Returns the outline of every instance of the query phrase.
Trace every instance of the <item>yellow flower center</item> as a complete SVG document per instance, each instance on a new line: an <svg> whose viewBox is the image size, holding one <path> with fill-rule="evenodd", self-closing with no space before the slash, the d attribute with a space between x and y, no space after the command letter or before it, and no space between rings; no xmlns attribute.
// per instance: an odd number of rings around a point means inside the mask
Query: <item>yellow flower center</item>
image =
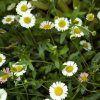
<svg viewBox="0 0 100 100"><path fill-rule="evenodd" d="M45 29L51 29L51 25L47 24L48 25L44 25L43 29L47 30Z"/></svg>
<svg viewBox="0 0 100 100"><path fill-rule="evenodd" d="M2 77L1 75L3 81L4 80L5 80L9 78L9 74L7 73L5 73Z"/></svg>
<svg viewBox="0 0 100 100"><path fill-rule="evenodd" d="M26 12L28 9L27 5L22 5L21 7L21 11Z"/></svg>
<svg viewBox="0 0 100 100"><path fill-rule="evenodd" d="M18 65L16 68L16 71L19 72L23 70L23 66L22 65Z"/></svg>
<svg viewBox="0 0 100 100"><path fill-rule="evenodd" d="M66 71L68 72L72 72L73 70L73 66L66 66Z"/></svg>
<svg viewBox="0 0 100 100"><path fill-rule="evenodd" d="M88 48L88 44L86 43L84 43L83 46L84 48Z"/></svg>
<svg viewBox="0 0 100 100"><path fill-rule="evenodd" d="M94 19L94 15L92 14L88 14L87 17L88 22L89 21L93 21Z"/></svg>
<svg viewBox="0 0 100 100"><path fill-rule="evenodd" d="M11 70L13 72L20 72L24 69L22 65L17 65L16 67L12 67Z"/></svg>
<svg viewBox="0 0 100 100"><path fill-rule="evenodd" d="M0 57L0 61L1 63L3 59Z"/></svg>
<svg viewBox="0 0 100 100"><path fill-rule="evenodd" d="M6 18L6 22L10 22L12 20L9 16L9 18Z"/></svg>
<svg viewBox="0 0 100 100"><path fill-rule="evenodd" d="M83 81L87 81L89 79L85 76L82 76L81 79Z"/></svg>
<svg viewBox="0 0 100 100"><path fill-rule="evenodd" d="M66 24L65 20L60 20L58 24L59 26L59 27L63 28L67 25Z"/></svg>
<svg viewBox="0 0 100 100"><path fill-rule="evenodd" d="M25 17L24 20L25 23L28 24L31 22L31 18L29 17Z"/></svg>
<svg viewBox="0 0 100 100"><path fill-rule="evenodd" d="M78 24L79 22L76 20L73 21L74 24Z"/></svg>
<svg viewBox="0 0 100 100"><path fill-rule="evenodd" d="M55 88L54 91L57 96L61 96L63 92L63 89L62 88L58 86L58 87Z"/></svg>
<svg viewBox="0 0 100 100"><path fill-rule="evenodd" d="M80 34L81 30L77 27L75 28L74 29L74 33L79 34Z"/></svg>

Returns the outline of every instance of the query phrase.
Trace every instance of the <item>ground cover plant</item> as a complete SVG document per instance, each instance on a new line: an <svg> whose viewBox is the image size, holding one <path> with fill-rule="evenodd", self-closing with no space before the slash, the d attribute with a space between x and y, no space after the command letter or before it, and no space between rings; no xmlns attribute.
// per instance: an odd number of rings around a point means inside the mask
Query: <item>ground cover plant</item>
<svg viewBox="0 0 100 100"><path fill-rule="evenodd" d="M0 100L14 100L12 99L19 100L100 100L100 70L99 72L100 66L100 0L0 0Z"/></svg>

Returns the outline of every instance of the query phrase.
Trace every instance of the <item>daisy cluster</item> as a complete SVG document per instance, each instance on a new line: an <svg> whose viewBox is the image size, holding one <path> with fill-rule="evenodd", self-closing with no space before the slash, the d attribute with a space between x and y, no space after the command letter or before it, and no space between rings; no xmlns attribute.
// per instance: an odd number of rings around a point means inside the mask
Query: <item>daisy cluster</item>
<svg viewBox="0 0 100 100"><path fill-rule="evenodd" d="M17 62L13 64L9 67L11 68L5 67L7 68L2 68L4 69L0 71L3 73L0 77L0 84L5 83L8 79L10 77L16 76L18 78L24 74L26 72L27 68L26 64L20 64L20 62ZM4 63L6 63L6 58L4 54L0 54L0 66L3 66Z"/></svg>
<svg viewBox="0 0 100 100"><path fill-rule="evenodd" d="M35 16L30 12L35 8L33 7L32 7L31 3L27 1L21 1L21 2L17 4L17 7L16 4L15 3L11 4L8 8L8 10L11 10L16 6L16 9L17 15L7 15L7 16L3 18L2 23L5 24L10 24L14 22L14 21L18 21L21 26L25 28L30 28L34 26L36 21L36 20Z"/></svg>
<svg viewBox="0 0 100 100"><path fill-rule="evenodd" d="M68 31L69 35L70 35L70 39L75 38L79 38L84 36L87 34L82 30L84 29L92 33L93 32L89 31L88 27L83 25L83 23L81 19L82 18L76 17L75 19L71 19L64 17L57 17L53 19L55 20L53 21L42 21L39 26L39 29L46 30L50 30L55 28L58 32L61 32ZM2 21L3 24L12 24L16 22L17 22L24 28L28 28L26 29L32 28L37 24L36 21L36 17L33 13L32 15L32 10L33 10L36 8L32 6L31 2L25 1L20 1L17 5L14 3L12 3L12 4L8 6L7 10L10 11L16 7L16 9L17 15L8 15L3 18ZM92 49L92 47L90 43L88 42L83 43L86 45L83 45L82 41L86 41L87 40L82 40L80 43L81 46L83 46L83 50L84 49L88 51ZM86 16L86 20L90 22L94 20L95 18L94 14L92 13L88 13ZM100 19L100 12L97 13L97 18Z"/></svg>
<svg viewBox="0 0 100 100"><path fill-rule="evenodd" d="M16 76L16 80L19 81L21 76L26 72L27 68L28 67L24 64L20 64L20 62L15 62L17 63L12 64L10 68L6 67L8 68L3 68L2 72L4 73L0 76L0 84L2 84L8 81L9 78L13 78L13 76ZM49 90L50 96L53 100L64 100L67 96L68 92L68 88L66 84L65 86L65 83L59 81L54 83L50 86ZM78 68L77 64L73 61L68 61L63 63L64 68L62 70L62 74L65 76L70 77L74 75L78 70ZM82 72L79 77L79 81L81 82L85 82L88 81L88 73L84 72ZM5 90L4 89L0 89L1 92L0 93L1 93L0 96L2 99L0 100L6 100L7 96L7 94ZM5 55L1 54L0 55L0 63L1 67L6 61L6 59Z"/></svg>
<svg viewBox="0 0 100 100"><path fill-rule="evenodd" d="M6 67L1 70L0 71L2 74L0 74L0 84L2 84L8 81L9 79L10 78L15 80L16 81L20 81L21 80L21 76L26 72L27 68L26 64L20 64L20 62L17 62L13 64L9 67ZM0 100L6 100L7 96L7 92L3 89L0 89ZM5 55L0 53L0 67L2 67L6 62L6 56Z"/></svg>
<svg viewBox="0 0 100 100"><path fill-rule="evenodd" d="M50 86L49 91L49 92L51 99L44 99L47 100L65 100L66 96L67 98L68 93L68 89L67 85L64 85L66 84L60 81L58 81L54 83ZM73 61L68 61L63 63L64 68L62 70L62 74L67 77L71 77L72 76L78 71L78 67L76 63ZM80 78L78 78L80 82L84 82L88 81L88 73L84 72L82 72L79 77Z"/></svg>

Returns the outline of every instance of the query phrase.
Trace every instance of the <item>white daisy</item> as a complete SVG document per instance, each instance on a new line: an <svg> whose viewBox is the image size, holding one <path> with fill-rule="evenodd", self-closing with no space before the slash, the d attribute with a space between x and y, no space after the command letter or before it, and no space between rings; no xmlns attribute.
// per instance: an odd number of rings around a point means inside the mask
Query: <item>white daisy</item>
<svg viewBox="0 0 100 100"><path fill-rule="evenodd" d="M0 75L0 82L1 84L6 82L11 75L9 68L5 68L2 70L3 74L4 75Z"/></svg>
<svg viewBox="0 0 100 100"><path fill-rule="evenodd" d="M92 48L91 44L85 40L81 40L83 41L80 41L80 45L82 45L85 50L90 51Z"/></svg>
<svg viewBox="0 0 100 100"><path fill-rule="evenodd" d="M44 21L40 24L40 28L46 30L52 29L54 27L54 23L53 23L49 21Z"/></svg>
<svg viewBox="0 0 100 100"><path fill-rule="evenodd" d="M7 93L4 89L0 89L0 100L6 100L7 98Z"/></svg>
<svg viewBox="0 0 100 100"><path fill-rule="evenodd" d="M81 26L82 24L82 20L80 18L75 18L73 21L71 20L70 19L70 23L72 23L76 25Z"/></svg>
<svg viewBox="0 0 100 100"><path fill-rule="evenodd" d="M97 14L97 18L100 19L100 10Z"/></svg>
<svg viewBox="0 0 100 100"><path fill-rule="evenodd" d="M57 18L55 21L55 28L59 31L63 31L68 30L69 26L69 22L67 18L61 17L62 18Z"/></svg>
<svg viewBox="0 0 100 100"><path fill-rule="evenodd" d="M14 74L14 75L18 77L22 75L26 72L27 68L26 65L22 64L21 64L18 62L16 63L11 66L11 70Z"/></svg>
<svg viewBox="0 0 100 100"><path fill-rule="evenodd" d="M35 16L31 14L24 14L21 18L20 16L19 22L22 27L29 28L33 27L35 24L35 20L36 22Z"/></svg>
<svg viewBox="0 0 100 100"><path fill-rule="evenodd" d="M8 15L4 17L2 21L3 24L10 24L14 21L15 17L14 15Z"/></svg>
<svg viewBox="0 0 100 100"><path fill-rule="evenodd" d="M5 55L1 54L0 55L0 66L1 66L6 62L6 58Z"/></svg>
<svg viewBox="0 0 100 100"><path fill-rule="evenodd" d="M73 28L72 26L71 33L71 37L79 37L84 36L84 33L82 31L78 26L74 26Z"/></svg>
<svg viewBox="0 0 100 100"><path fill-rule="evenodd" d="M50 97L54 100L65 100L66 96L67 98L68 91L67 87L64 83L60 82L55 82L57 83L53 83L50 87L49 89Z"/></svg>
<svg viewBox="0 0 100 100"><path fill-rule="evenodd" d="M24 1L20 1L22 2L18 3L17 7L16 5L16 10L17 14L21 15L25 14L29 14L31 12L32 8L32 6L30 2Z"/></svg>
<svg viewBox="0 0 100 100"><path fill-rule="evenodd" d="M76 63L72 61L67 61L69 62L65 62L63 65L66 67L62 70L62 74L65 76L71 76L77 72L78 68Z"/></svg>

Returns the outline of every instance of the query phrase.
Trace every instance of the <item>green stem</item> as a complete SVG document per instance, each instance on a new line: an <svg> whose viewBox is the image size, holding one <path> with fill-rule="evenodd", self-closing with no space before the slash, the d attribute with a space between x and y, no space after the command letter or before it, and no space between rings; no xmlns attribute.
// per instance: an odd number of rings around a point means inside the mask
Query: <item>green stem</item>
<svg viewBox="0 0 100 100"><path fill-rule="evenodd" d="M36 43L37 45L37 43L31 31L31 29L28 29L31 37L35 45Z"/></svg>
<svg viewBox="0 0 100 100"><path fill-rule="evenodd" d="M75 43L72 41L73 44L79 52L82 57L83 63L84 61L84 66L87 66L89 69L89 67L85 59L79 50Z"/></svg>
<svg viewBox="0 0 100 100"><path fill-rule="evenodd" d="M25 90L27 98L27 100L29 100L28 95L27 89L22 81L22 84Z"/></svg>

